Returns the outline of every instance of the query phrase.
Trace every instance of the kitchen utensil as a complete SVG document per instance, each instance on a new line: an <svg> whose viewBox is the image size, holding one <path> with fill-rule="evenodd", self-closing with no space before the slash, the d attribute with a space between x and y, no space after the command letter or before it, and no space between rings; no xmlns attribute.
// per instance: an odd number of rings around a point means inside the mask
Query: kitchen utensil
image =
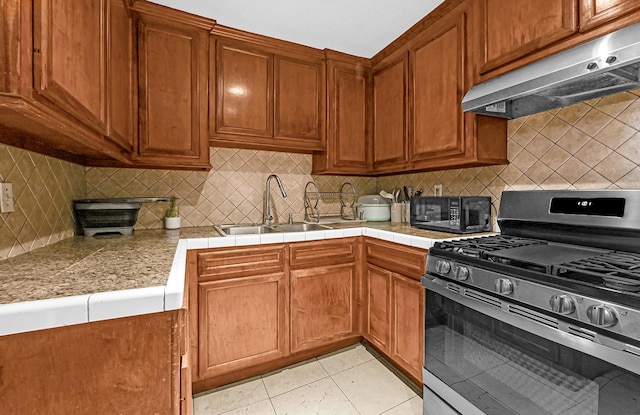
<svg viewBox="0 0 640 415"><path fill-rule="evenodd" d="M394 201L396 203L398 203L398 199L400 194L400 189L395 189L394 187L393 191Z"/></svg>
<svg viewBox="0 0 640 415"><path fill-rule="evenodd" d="M417 190L414 196L415 197L421 196L420 195L424 192L422 191L424 190L420 189L418 190Z"/></svg>
<svg viewBox="0 0 640 415"><path fill-rule="evenodd" d="M394 195L390 193L385 191L386 190L381 190L379 194L383 197L383 198L388 199L392 202L394 201Z"/></svg>

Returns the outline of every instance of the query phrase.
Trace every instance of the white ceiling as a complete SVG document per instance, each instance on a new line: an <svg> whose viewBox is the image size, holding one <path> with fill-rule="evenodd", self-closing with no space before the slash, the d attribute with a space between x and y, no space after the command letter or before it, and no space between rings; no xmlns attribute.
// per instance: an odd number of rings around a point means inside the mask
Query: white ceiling
<svg viewBox="0 0 640 415"><path fill-rule="evenodd" d="M156 3L214 19L220 24L238 29L294 42L321 49L327 48L363 57L370 58L444 1L442 0L150 0Z"/></svg>

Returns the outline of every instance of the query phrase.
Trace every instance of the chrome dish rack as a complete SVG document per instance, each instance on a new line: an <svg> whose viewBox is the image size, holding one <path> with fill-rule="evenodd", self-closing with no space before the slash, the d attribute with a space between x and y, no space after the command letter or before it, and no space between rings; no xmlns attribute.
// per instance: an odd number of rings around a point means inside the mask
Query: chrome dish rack
<svg viewBox="0 0 640 415"><path fill-rule="evenodd" d="M348 182L342 184L339 191L329 192L323 191L319 191L318 187L312 180L306 184L304 197L305 211L305 222L321 223L320 222L326 223L337 222L356 219L356 211L355 207L356 201L356 191L352 184Z"/></svg>

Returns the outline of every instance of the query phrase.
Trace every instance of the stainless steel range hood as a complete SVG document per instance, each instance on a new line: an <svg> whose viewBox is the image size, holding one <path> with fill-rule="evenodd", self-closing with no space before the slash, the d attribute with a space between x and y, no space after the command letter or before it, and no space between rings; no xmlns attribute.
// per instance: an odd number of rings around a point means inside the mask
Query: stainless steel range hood
<svg viewBox="0 0 640 415"><path fill-rule="evenodd" d="M622 91L640 88L640 22L586 43L515 70L472 87L464 97L462 103L463 111L511 119L569 105Z"/></svg>

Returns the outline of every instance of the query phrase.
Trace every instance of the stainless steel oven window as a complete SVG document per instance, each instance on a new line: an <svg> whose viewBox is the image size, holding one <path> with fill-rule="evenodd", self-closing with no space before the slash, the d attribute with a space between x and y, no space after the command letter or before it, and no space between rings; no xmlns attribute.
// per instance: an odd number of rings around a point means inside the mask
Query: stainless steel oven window
<svg viewBox="0 0 640 415"><path fill-rule="evenodd" d="M640 414L640 376L621 367L547 339L486 315L430 290L427 290L425 328L425 369L486 414L537 415L549 414L568 415L584 415L588 414L611 415ZM449 402L454 408L456 402Z"/></svg>

